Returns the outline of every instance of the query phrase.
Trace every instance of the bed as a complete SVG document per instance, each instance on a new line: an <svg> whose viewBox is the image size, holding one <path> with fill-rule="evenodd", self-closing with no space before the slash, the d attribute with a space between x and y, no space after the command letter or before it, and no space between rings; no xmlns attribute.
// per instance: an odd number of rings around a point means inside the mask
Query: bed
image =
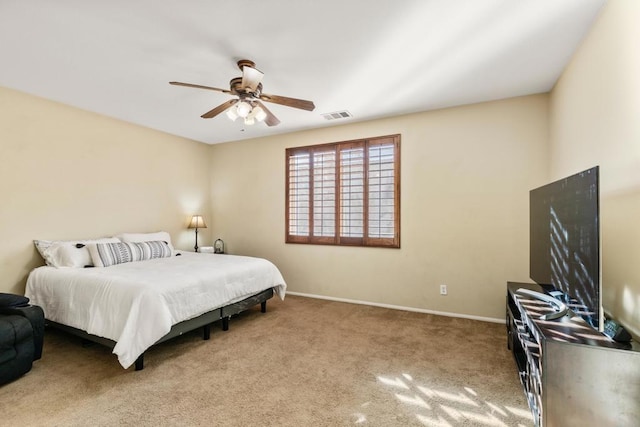
<svg viewBox="0 0 640 427"><path fill-rule="evenodd" d="M228 321L231 316L257 304L265 311L266 301L275 294L284 300L287 285L277 267L266 259L242 256L173 251L171 247L170 255L131 262L124 262L102 267L78 268L47 266L38 267L29 274L25 294L33 304L43 307L48 324L92 341L112 347L124 369L134 364L137 371L142 369L144 352L153 345L202 326L205 340L209 338L210 324L221 319L224 329L228 329Z"/></svg>

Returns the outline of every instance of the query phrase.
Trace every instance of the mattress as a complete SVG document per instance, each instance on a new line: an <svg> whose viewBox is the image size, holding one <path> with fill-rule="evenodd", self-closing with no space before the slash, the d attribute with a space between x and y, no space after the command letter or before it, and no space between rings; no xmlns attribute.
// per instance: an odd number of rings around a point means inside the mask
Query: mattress
<svg viewBox="0 0 640 427"><path fill-rule="evenodd" d="M113 351L124 368L130 367L143 352L169 332L173 325L217 308L239 301L271 287L282 300L285 296L286 284L280 272L275 265L266 259L242 256L183 252L176 256L121 264L103 268L58 268L45 266L36 268L29 274L25 294L33 304L42 306L46 319L85 331L90 334L116 341Z"/></svg>

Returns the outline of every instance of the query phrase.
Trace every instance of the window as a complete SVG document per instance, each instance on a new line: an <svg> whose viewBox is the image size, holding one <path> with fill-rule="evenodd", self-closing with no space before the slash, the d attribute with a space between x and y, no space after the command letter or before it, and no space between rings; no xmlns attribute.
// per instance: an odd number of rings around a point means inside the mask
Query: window
<svg viewBox="0 0 640 427"><path fill-rule="evenodd" d="M299 243L392 247L400 248L400 134L368 139L286 149L286 243Z"/></svg>

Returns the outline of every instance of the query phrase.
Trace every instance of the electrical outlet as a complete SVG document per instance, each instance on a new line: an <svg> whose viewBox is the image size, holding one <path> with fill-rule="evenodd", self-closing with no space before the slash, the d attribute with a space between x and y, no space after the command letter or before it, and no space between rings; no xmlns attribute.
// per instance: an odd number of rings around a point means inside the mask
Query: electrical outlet
<svg viewBox="0 0 640 427"><path fill-rule="evenodd" d="M443 295L447 295L447 285L445 284L441 284L440 287L440 294Z"/></svg>

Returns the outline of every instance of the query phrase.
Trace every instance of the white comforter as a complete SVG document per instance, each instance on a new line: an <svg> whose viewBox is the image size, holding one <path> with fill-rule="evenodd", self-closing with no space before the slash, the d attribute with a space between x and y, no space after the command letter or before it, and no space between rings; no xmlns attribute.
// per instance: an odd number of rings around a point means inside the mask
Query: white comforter
<svg viewBox="0 0 640 427"><path fill-rule="evenodd" d="M196 317L206 312L241 300L271 287L282 300L285 296L286 284L279 270L269 260L242 256L183 253L179 256L128 263L102 268L68 268L40 267L33 270L29 275L25 294L33 304L41 306L47 319L83 330L91 334L110 339L117 343L113 350L124 369L130 367L142 353L167 333L174 324Z"/></svg>

